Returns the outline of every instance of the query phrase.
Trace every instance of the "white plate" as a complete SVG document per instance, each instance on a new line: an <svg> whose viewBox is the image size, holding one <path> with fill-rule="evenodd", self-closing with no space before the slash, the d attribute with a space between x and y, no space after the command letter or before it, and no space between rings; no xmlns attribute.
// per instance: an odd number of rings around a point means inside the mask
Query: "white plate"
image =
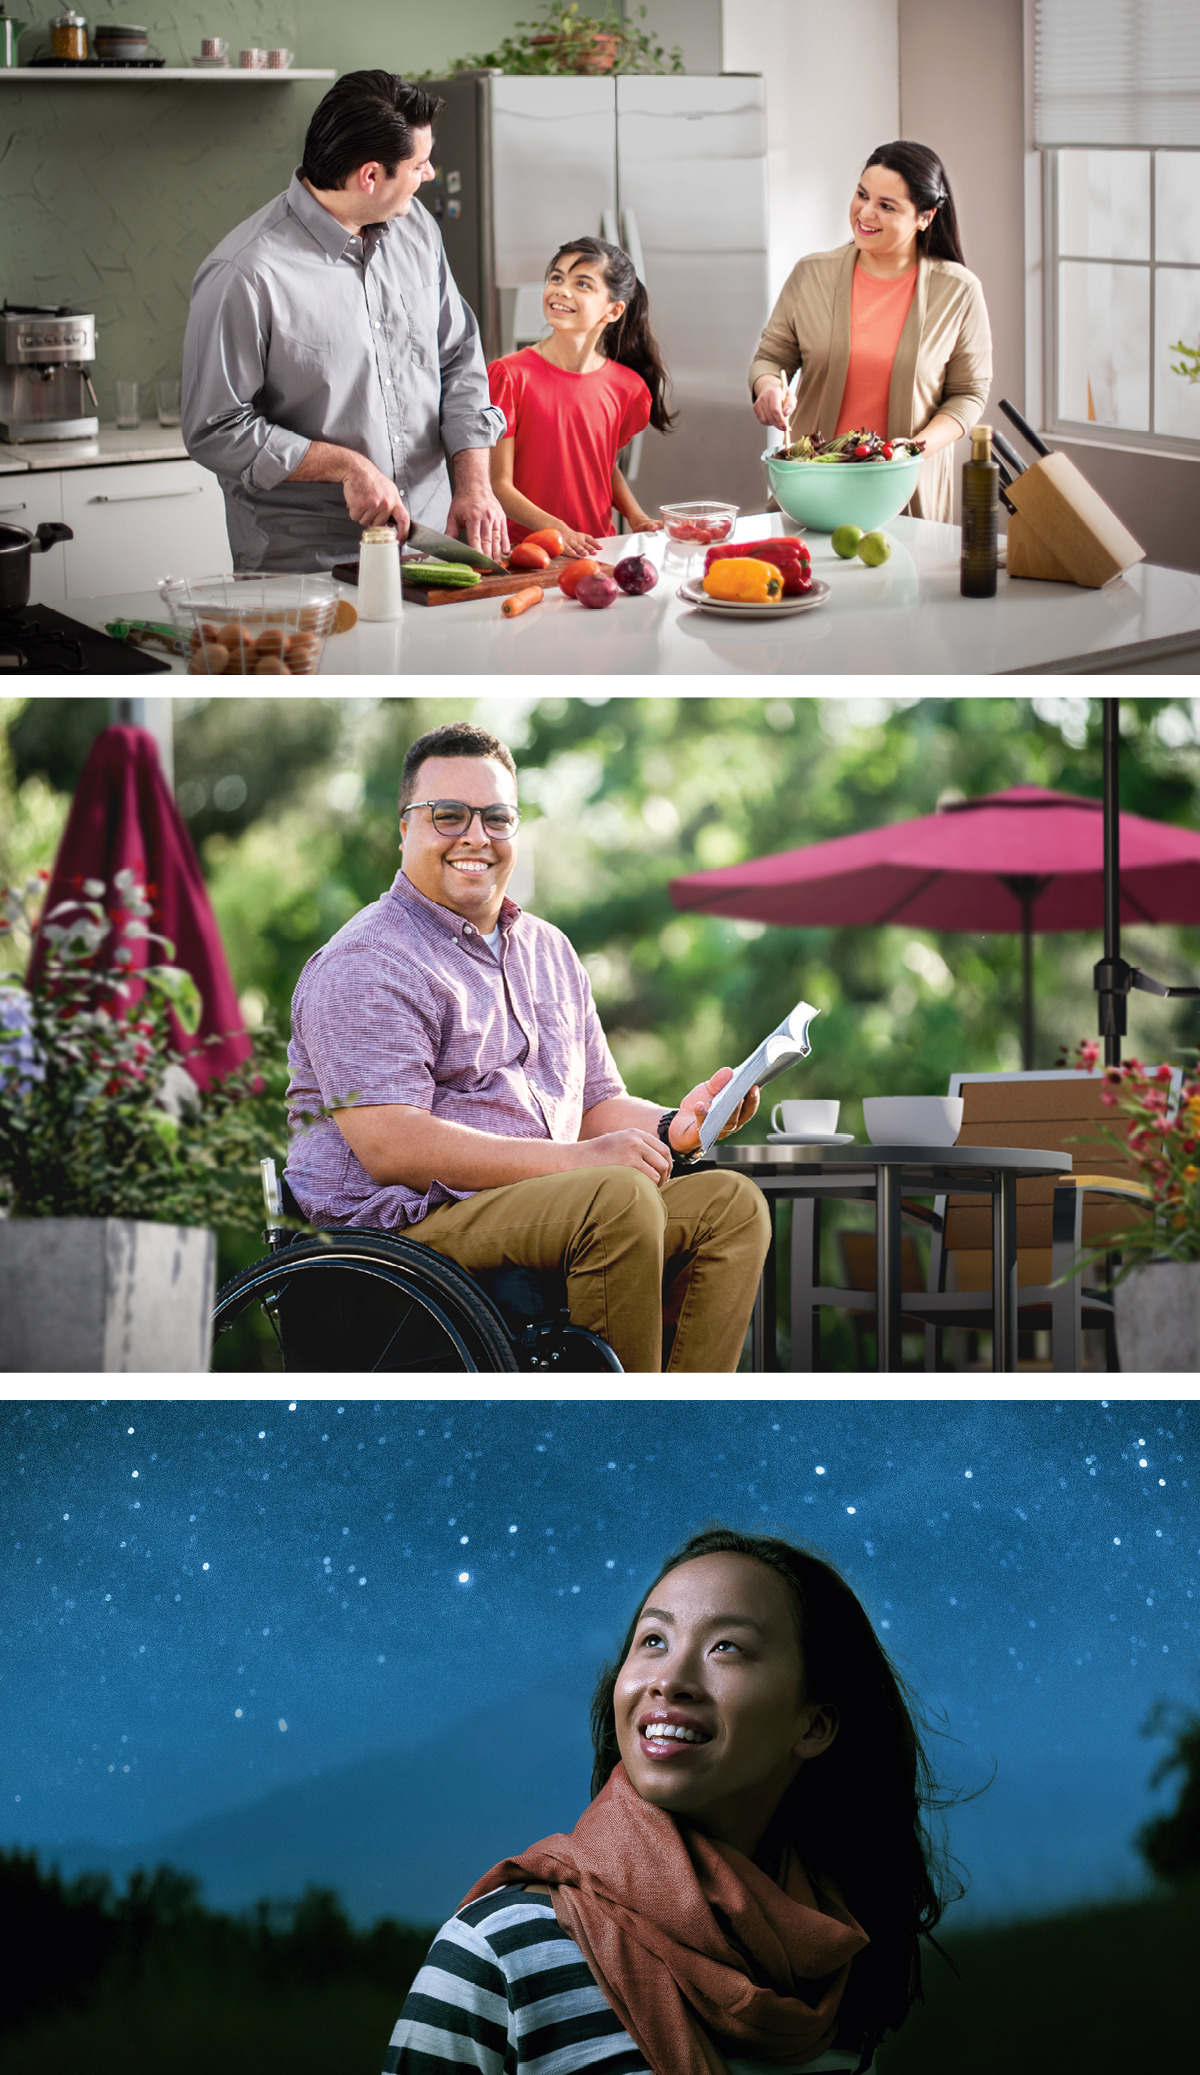
<svg viewBox="0 0 1200 2075"><path fill-rule="evenodd" d="M809 590L800 596L785 596L774 602L764 603L718 600L705 593L699 580L690 580L679 586L676 596L688 605L726 615L762 618L776 618L811 609L823 603L830 594L830 586L822 580L814 578Z"/></svg>
<svg viewBox="0 0 1200 2075"><path fill-rule="evenodd" d="M801 1135L773 1132L767 1134L769 1143L800 1146L823 1146L830 1147L844 1145L854 1142L854 1134L841 1132L829 1134L807 1134Z"/></svg>
<svg viewBox="0 0 1200 2075"><path fill-rule="evenodd" d="M229 69L229 57L208 57L196 55L189 60L192 66L198 69Z"/></svg>

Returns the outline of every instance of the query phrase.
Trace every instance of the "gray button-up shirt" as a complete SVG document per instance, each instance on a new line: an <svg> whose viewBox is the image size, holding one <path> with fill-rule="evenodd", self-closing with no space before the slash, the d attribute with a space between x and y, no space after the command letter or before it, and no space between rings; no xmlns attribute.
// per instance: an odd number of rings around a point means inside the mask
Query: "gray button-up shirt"
<svg viewBox="0 0 1200 2075"><path fill-rule="evenodd" d="M387 894L353 918L303 969L294 997L288 1098L292 1123L323 1105L337 1107L352 1092L368 1105L411 1105L438 1117L501 1136L575 1143L585 1111L625 1089L602 1032L585 970L562 931L504 900L497 957L471 923L426 897L400 871ZM300 1205L316 1224L395 1228L416 1222L438 1206L475 1194L433 1181L429 1189L379 1184L365 1171L332 1119L297 1132L287 1160L287 1178Z"/></svg>
<svg viewBox="0 0 1200 2075"><path fill-rule="evenodd" d="M357 555L361 531L349 518L341 485L287 481L316 438L366 455L397 486L413 518L442 529L452 499L444 452L492 446L505 430L504 414L491 405L478 328L450 274L438 226L415 198L408 214L354 236L309 193L296 173L286 191L229 234L203 263L194 281L183 359L183 436L190 455L221 479L235 568L255 570L320 570Z"/></svg>

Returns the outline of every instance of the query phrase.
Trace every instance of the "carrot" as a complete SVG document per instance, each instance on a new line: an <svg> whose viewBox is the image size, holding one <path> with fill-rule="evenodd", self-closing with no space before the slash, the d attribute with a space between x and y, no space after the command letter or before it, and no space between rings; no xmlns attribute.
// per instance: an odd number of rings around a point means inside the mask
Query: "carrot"
<svg viewBox="0 0 1200 2075"><path fill-rule="evenodd" d="M538 586L524 589L505 597L502 604L502 615L510 617L517 616L543 601L544 593L542 587Z"/></svg>

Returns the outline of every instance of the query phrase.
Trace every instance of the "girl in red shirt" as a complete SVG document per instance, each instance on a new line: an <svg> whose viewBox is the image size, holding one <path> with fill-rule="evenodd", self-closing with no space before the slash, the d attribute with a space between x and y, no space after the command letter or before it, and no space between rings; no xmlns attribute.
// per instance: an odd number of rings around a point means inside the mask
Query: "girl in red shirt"
<svg viewBox="0 0 1200 2075"><path fill-rule="evenodd" d="M616 461L620 450L648 424L663 432L674 422L664 403L667 378L649 322L647 293L625 251L593 236L561 246L547 270L542 306L551 336L490 364L490 399L506 412L507 433L492 450L492 485L507 517L513 544L530 532L552 524L562 533L566 551L575 556L594 554L601 538L611 534L613 505L636 531L659 530L662 522L645 515Z"/></svg>

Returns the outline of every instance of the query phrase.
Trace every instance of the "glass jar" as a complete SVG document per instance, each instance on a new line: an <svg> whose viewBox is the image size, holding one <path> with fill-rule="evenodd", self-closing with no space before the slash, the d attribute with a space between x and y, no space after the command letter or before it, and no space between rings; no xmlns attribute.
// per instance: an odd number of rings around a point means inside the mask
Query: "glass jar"
<svg viewBox="0 0 1200 2075"><path fill-rule="evenodd" d="M88 57L88 42L86 18L82 14L68 10L50 22L51 54L55 59L81 61Z"/></svg>

